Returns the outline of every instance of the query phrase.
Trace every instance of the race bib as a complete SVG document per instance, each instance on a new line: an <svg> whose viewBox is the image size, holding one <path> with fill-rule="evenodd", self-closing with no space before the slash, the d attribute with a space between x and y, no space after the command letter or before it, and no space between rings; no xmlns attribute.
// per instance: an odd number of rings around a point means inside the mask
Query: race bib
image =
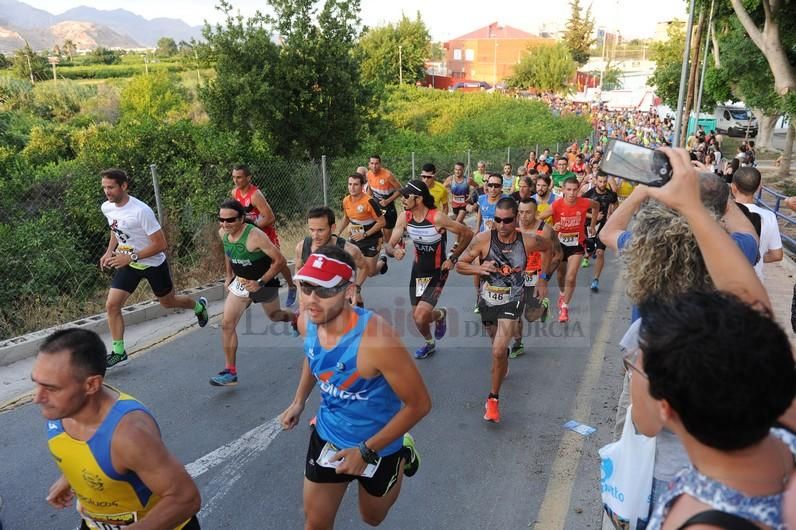
<svg viewBox="0 0 796 530"><path fill-rule="evenodd" d="M425 277L421 278L417 278L415 283L416 289L415 296L419 298L423 295L430 282L431 278L429 277Z"/></svg>
<svg viewBox="0 0 796 530"><path fill-rule="evenodd" d="M365 226L361 225L352 224L351 227L350 231L350 235L352 236L356 234L364 235L366 231Z"/></svg>
<svg viewBox="0 0 796 530"><path fill-rule="evenodd" d="M524 274L524 287L535 287L537 283L538 277L538 271L528 272L526 271Z"/></svg>
<svg viewBox="0 0 796 530"><path fill-rule="evenodd" d="M491 286L488 282L484 282L482 289L482 297L488 306L493 306L502 305L508 303L510 300L510 287L505 287Z"/></svg>
<svg viewBox="0 0 796 530"><path fill-rule="evenodd" d="M462 195L454 195L453 198L453 202L458 204L465 203L466 201L466 196Z"/></svg>
<svg viewBox="0 0 796 530"><path fill-rule="evenodd" d="M579 235L576 231L576 233L560 233L559 237L561 244L569 247L578 246L579 242Z"/></svg>
<svg viewBox="0 0 796 530"><path fill-rule="evenodd" d="M118 244L114 253L119 254L131 254L134 252L134 248L132 245L122 244Z"/></svg>
<svg viewBox="0 0 796 530"><path fill-rule="evenodd" d="M335 469L342 463L342 460L334 461L331 460L339 450L329 442L327 442L322 449L316 461L319 466ZM379 458L376 464L368 464L360 476L367 478L371 478L373 477L381 462L381 458Z"/></svg>
<svg viewBox="0 0 796 530"><path fill-rule="evenodd" d="M484 220L484 224L487 230L491 230L493 229L494 223L492 218L485 218Z"/></svg>
<svg viewBox="0 0 796 530"><path fill-rule="evenodd" d="M82 518L90 530L122 530L137 522L137 512L132 512L116 514L97 514L85 511L82 505L78 504L78 511Z"/></svg>
<svg viewBox="0 0 796 530"><path fill-rule="evenodd" d="M236 277L230 284L228 288L229 292L236 296L243 298L249 298L249 292L243 285L240 277Z"/></svg>

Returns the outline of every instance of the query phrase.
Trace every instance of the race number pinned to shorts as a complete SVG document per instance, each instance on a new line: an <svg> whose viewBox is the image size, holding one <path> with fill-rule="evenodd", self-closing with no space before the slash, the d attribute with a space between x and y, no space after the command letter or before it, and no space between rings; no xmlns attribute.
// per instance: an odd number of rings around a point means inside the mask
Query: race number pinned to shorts
<svg viewBox="0 0 796 530"><path fill-rule="evenodd" d="M454 195L453 197L453 201L451 202L458 204L464 204L466 201L466 196L462 195Z"/></svg>
<svg viewBox="0 0 796 530"><path fill-rule="evenodd" d="M415 296L419 298L423 296L423 295L430 283L431 277L422 277L420 278L416 278L415 285Z"/></svg>
<svg viewBox="0 0 796 530"><path fill-rule="evenodd" d="M559 239L562 245L571 247L578 246L579 242L579 235L576 231L576 233L563 233L559 234Z"/></svg>
<svg viewBox="0 0 796 530"><path fill-rule="evenodd" d="M332 458L340 450L329 442L327 442L322 449L317 459L316 460L317 464L323 467L336 469L342 462L342 460L333 461ZM377 470L381 462L381 458L379 458L376 464L368 464L360 476L367 478L372 478Z"/></svg>
<svg viewBox="0 0 796 530"><path fill-rule="evenodd" d="M538 279L538 271L531 272L527 271L524 274L524 287L535 287L537 283Z"/></svg>
<svg viewBox="0 0 796 530"><path fill-rule="evenodd" d="M363 225L351 224L350 233L351 237L357 234L364 236L366 231L364 226Z"/></svg>
<svg viewBox="0 0 796 530"><path fill-rule="evenodd" d="M133 512L114 514L98 514L85 511L80 504L78 510L87 527L92 530L124 530L138 521L137 513Z"/></svg>
<svg viewBox="0 0 796 530"><path fill-rule="evenodd" d="M243 285L241 277L236 277L230 284L228 288L229 292L238 297L243 298L249 298L249 292Z"/></svg>
<svg viewBox="0 0 796 530"><path fill-rule="evenodd" d="M482 297L488 306L493 306L502 305L510 302L510 287L492 286L488 282L484 282L482 289Z"/></svg>

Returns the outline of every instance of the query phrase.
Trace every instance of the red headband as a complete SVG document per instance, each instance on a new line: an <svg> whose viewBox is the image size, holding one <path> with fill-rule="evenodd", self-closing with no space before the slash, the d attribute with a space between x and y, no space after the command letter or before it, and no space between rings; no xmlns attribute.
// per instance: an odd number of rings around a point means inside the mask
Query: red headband
<svg viewBox="0 0 796 530"><path fill-rule="evenodd" d="M294 277L296 280L304 281L324 287L334 287L338 285L343 281L351 281L354 275L354 271L350 266L343 262L327 256L319 254L311 254L305 263Z"/></svg>

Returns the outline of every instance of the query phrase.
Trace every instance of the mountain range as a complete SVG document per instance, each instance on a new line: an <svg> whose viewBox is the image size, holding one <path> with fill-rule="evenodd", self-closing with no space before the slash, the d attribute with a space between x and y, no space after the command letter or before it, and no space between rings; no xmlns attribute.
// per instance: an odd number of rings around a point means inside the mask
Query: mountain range
<svg viewBox="0 0 796 530"><path fill-rule="evenodd" d="M56 45L62 45L65 39L71 39L79 49L92 49L99 46L125 48L154 47L160 37L169 37L177 41L201 38L201 26L190 26L181 20L170 18L157 18L149 20L124 9L104 10L83 6L76 7L57 15L16 0L0 0L0 53L9 53L24 46L26 39L34 49L49 49Z"/></svg>

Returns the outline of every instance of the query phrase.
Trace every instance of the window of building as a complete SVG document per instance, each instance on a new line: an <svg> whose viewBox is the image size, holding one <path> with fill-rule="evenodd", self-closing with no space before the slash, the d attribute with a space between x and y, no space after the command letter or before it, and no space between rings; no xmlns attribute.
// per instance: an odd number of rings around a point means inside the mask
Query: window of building
<svg viewBox="0 0 796 530"><path fill-rule="evenodd" d="M454 49L453 52L453 59L456 60L461 60L462 58L462 50L460 49Z"/></svg>
<svg viewBox="0 0 796 530"><path fill-rule="evenodd" d="M472 49L466 49L465 52L465 60L469 61L473 61L474 59L474 50Z"/></svg>

